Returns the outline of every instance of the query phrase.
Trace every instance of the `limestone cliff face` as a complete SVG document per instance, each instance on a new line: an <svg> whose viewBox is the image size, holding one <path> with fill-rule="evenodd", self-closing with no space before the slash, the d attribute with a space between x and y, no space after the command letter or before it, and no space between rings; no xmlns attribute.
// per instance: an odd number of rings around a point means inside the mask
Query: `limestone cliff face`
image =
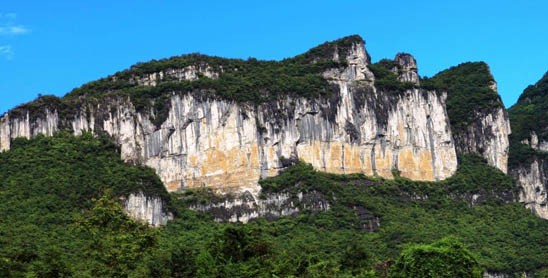
<svg viewBox="0 0 548 278"><path fill-rule="evenodd" d="M526 207L530 209L541 218L548 219L548 163L541 159L535 159L528 165L522 165L511 170L511 175L515 178L520 190L520 202L524 203Z"/></svg>
<svg viewBox="0 0 548 278"><path fill-rule="evenodd" d="M166 225L168 220L173 219L173 215L166 211L164 202L158 197L149 197L141 192L135 193L129 195L125 201L124 211L131 217L142 221L152 226L159 226Z"/></svg>
<svg viewBox="0 0 548 278"><path fill-rule="evenodd" d="M485 271L482 276L484 278L508 278L515 277L515 275L502 273ZM530 273L524 272L522 272L520 277L529 278L529 277L533 277Z"/></svg>
<svg viewBox="0 0 548 278"><path fill-rule="evenodd" d="M260 198L254 196L248 192L234 196L223 196L220 201L206 204L190 204L190 209L211 213L216 221L221 222L239 222L246 223L250 220L261 217L265 217L268 219L275 219L283 216L287 216L297 214L302 210L315 211L325 211L330 209L330 205L326 197L321 193L313 191L306 193L299 193L294 196L288 193L272 193L266 194Z"/></svg>
<svg viewBox="0 0 548 278"><path fill-rule="evenodd" d="M507 168L509 148L509 136L511 132L510 125L506 111L502 106L492 111L477 111L475 117L477 120L473 122L466 127L466 132L460 132L455 135L455 140L458 152L467 153L477 153L484 157L490 165L500 169L504 173L508 172Z"/></svg>
<svg viewBox="0 0 548 278"><path fill-rule="evenodd" d="M509 172L516 181L520 189L520 201L524 204L540 217L548 220L548 122L546 121L548 114L547 104L548 102L548 73L546 73L538 82L527 87L520 96L516 104L509 109L509 113L512 125L513 133L511 137L512 150L511 155L511 164Z"/></svg>
<svg viewBox="0 0 548 278"><path fill-rule="evenodd" d="M418 73L418 68L417 63L415 59L412 55L405 53L398 53L394 60L397 66L391 70L398 75L398 79L403 82L409 82L414 84L419 85L420 79Z"/></svg>
<svg viewBox="0 0 548 278"><path fill-rule="evenodd" d="M163 80L168 79L180 81L185 80L198 80L202 76L207 77L213 79L217 79L219 76L219 72L217 72L210 66L204 63L205 64L194 65L190 65L183 68L172 69L164 70L157 72L152 73L141 76L137 75L132 77L131 81L139 85L146 86L155 86Z"/></svg>
<svg viewBox="0 0 548 278"><path fill-rule="evenodd" d="M510 124L507 112L497 91L497 86L488 65L482 62L467 62L440 72L431 79L447 88L447 109L450 120L457 153L470 153L479 155L485 158L490 165L499 168L502 172L507 173L507 168L509 149L509 136L511 132Z"/></svg>
<svg viewBox="0 0 548 278"><path fill-rule="evenodd" d="M537 152L529 159L512 167L510 171L511 176L515 179L520 190L520 202L524 203L526 207L530 209L541 218L548 219L548 163L546 160L546 152L548 152L548 142L539 139L537 135L534 131L531 131L529 138L521 141L522 144L528 145Z"/></svg>
<svg viewBox="0 0 548 278"><path fill-rule="evenodd" d="M151 122L158 117L152 110L138 111L129 97L112 96L97 102L84 100L75 113L67 113L45 106L40 112L7 114L0 120L0 150L9 149L11 140L17 137L29 137L39 134L50 135L58 129L67 129L77 134L87 131L109 134L121 148L121 155L124 160L149 166L155 169L169 191L206 186L226 191L249 191L255 194L259 189L257 183L261 177L276 175L286 159L300 159L312 164L315 168L332 173L362 173L390 178L395 170L402 176L416 180L440 180L451 176L458 166L443 94L420 89L411 89L401 92L379 91L374 85L374 77L367 67L370 61L362 42L353 42L342 57L337 50L332 54L333 60L344 59L346 67L327 70L323 74L335 90L330 97L315 99L288 97L258 105L253 105L220 99L197 97L191 94L175 91L168 95L169 111L161 124ZM134 76L132 80L142 85L153 86L164 77L191 80L206 75L214 79L220 74L206 64L139 76Z"/></svg>

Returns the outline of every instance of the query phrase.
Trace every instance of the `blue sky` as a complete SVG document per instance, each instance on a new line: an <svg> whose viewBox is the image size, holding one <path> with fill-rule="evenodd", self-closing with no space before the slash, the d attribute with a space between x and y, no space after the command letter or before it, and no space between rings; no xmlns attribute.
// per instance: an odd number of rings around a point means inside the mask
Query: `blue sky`
<svg viewBox="0 0 548 278"><path fill-rule="evenodd" d="M0 10L0 114L17 105L34 99L39 94L54 94L60 96L85 83L126 68L137 62L194 52L228 57L268 59L279 59L296 55L320 43L353 34L360 34L367 42L366 48L374 61L384 58L393 58L397 52L410 52L418 61L420 75L430 76L446 68L467 61L484 61L489 64L497 82L505 105L511 106L525 87L536 82L548 69L548 0L507 1L476 0L446 1L342 1L284 1L101 1L3 1Z"/></svg>

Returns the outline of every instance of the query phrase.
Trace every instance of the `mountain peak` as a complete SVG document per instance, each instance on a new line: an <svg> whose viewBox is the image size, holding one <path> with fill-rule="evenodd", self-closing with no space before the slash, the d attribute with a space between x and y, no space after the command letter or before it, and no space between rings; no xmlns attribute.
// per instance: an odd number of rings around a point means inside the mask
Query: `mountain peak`
<svg viewBox="0 0 548 278"><path fill-rule="evenodd" d="M369 64L371 59L365 48L365 42L361 36L357 35L351 35L332 41L328 41L315 47L304 53L293 58L301 62L314 63L320 61L331 60L335 62L347 62L348 58L363 56L366 64Z"/></svg>
<svg viewBox="0 0 548 278"><path fill-rule="evenodd" d="M398 53L394 60L398 66L396 69L396 73L399 75L398 79L403 82L410 82L418 85L419 83L418 68L416 60L411 54L407 53Z"/></svg>

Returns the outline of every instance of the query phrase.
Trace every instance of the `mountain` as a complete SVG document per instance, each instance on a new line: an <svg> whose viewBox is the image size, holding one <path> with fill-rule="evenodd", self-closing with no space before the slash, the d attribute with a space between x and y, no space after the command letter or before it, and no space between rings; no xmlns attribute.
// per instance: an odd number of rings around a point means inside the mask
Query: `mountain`
<svg viewBox="0 0 548 278"><path fill-rule="evenodd" d="M547 194L548 188L548 73L547 73L535 84L526 88L516 104L509 109L513 133L510 138L511 142L510 155L510 172L517 182L520 189L520 201L542 218L548 219L548 198Z"/></svg>
<svg viewBox="0 0 548 278"><path fill-rule="evenodd" d="M6 217L1 221L0 260L0 276L56 277L61 276L106 277L260 277L267 276L340 277L391 277L420 276L423 270L435 276L509 277L516 275L547 275L547 221L532 214L545 218L546 178L546 77L526 90L516 105L506 112L498 94L494 78L485 62L467 62L443 71L430 78L419 78L417 62L409 53L398 53L394 58L372 63L361 37L351 36L317 46L306 53L279 61L242 60L191 54L146 62L77 88L63 97L43 96L9 111L0 118L0 209Z"/></svg>
<svg viewBox="0 0 548 278"><path fill-rule="evenodd" d="M31 137L37 134L51 135L58 130L68 130L76 135L86 131L112 136L122 151L122 159L154 168L169 191L205 186L218 188L227 191L258 191L257 183L260 178L276 175L286 160L303 160L324 171L336 173L362 173L390 178L393 172L414 180L442 180L451 176L457 168L455 141L459 143L459 148L479 153L487 158L490 164L506 171L506 141L506 116L496 95L492 101L495 108L486 110L469 120L478 122L472 139L452 140L453 136L445 104L445 90L422 88L419 84L415 60L411 56L399 55L390 63L372 65L360 36L350 36L312 49L304 54L278 62L268 61L226 59L195 54L138 64L126 70L76 89L61 99L46 96L11 110L0 121L0 149L9 149L11 140L18 137ZM450 102L461 87L448 94ZM487 136L480 132L489 129Z"/></svg>
<svg viewBox="0 0 548 278"><path fill-rule="evenodd" d="M458 153L475 153L481 155L492 165L507 173L509 141L508 137L511 132L508 116L497 90L497 86L487 64L480 62L469 62L452 67L437 74L428 81L447 91L447 111L449 115L454 142Z"/></svg>

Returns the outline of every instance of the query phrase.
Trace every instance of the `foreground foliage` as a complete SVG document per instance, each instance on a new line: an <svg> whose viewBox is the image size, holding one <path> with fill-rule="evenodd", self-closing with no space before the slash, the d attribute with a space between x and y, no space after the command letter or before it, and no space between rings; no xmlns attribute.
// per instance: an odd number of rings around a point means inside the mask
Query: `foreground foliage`
<svg viewBox="0 0 548 278"><path fill-rule="evenodd" d="M445 238L428 245L412 245L405 247L395 264L391 273L392 277L428 277L435 278L470 277L482 278L482 273L476 260L472 254L459 242L452 238Z"/></svg>
<svg viewBox="0 0 548 278"><path fill-rule="evenodd" d="M464 276L484 269L494 272L517 273L525 271L539 272L548 267L548 222L537 218L519 204L511 201L514 188L513 182L501 172L486 165L482 159L471 156L461 157L459 172L454 177L442 182L415 182L402 178L386 180L358 175L336 175L317 172L307 163L297 163L276 177L266 179L260 182L266 192L290 192L317 191L328 198L332 208L324 212L304 212L296 216L270 221L259 219L245 225L213 222L210 215L189 211L178 194L171 194L171 204L177 218L165 227L153 229L133 221L122 213L118 197L134 190L149 190L148 194L164 194L157 178L150 169L124 165L114 147L105 139L98 139L88 135L77 137L62 134L53 138L40 137L30 140L18 140L11 151L0 154L0 276L5 277L69 277L388 277L397 277L425 269L451 269ZM374 215L375 219L362 219L357 212L357 207ZM380 224L370 233L363 225L378 219ZM416 254L443 254L428 261ZM425 267L418 269L405 267L414 260ZM450 258L457 268L447 265L443 258ZM450 235L452 240L441 240Z"/></svg>

